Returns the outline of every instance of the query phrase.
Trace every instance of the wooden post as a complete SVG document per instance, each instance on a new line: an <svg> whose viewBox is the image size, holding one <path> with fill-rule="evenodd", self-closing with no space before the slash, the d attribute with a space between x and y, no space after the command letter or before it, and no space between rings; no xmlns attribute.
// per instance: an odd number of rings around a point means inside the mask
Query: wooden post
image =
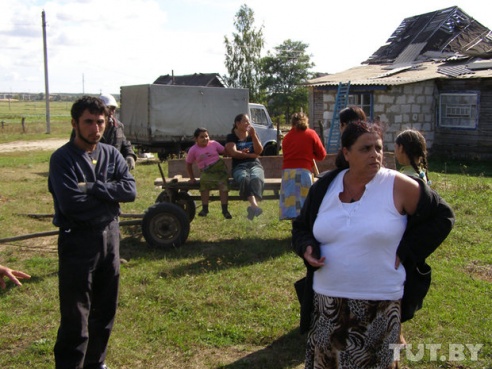
<svg viewBox="0 0 492 369"><path fill-rule="evenodd" d="M22 127L22 133L26 133L25 124L25 117L22 117L21 123Z"/></svg>
<svg viewBox="0 0 492 369"><path fill-rule="evenodd" d="M50 96L49 89L48 66L47 42L46 31L46 23L45 12L43 9L42 14L42 20L43 42L44 61L45 87L45 93L46 115L46 134L51 134L50 127Z"/></svg>
<svg viewBox="0 0 492 369"><path fill-rule="evenodd" d="M281 138L280 123L280 119L281 118L277 117L277 140L276 155L279 155L281 143Z"/></svg>

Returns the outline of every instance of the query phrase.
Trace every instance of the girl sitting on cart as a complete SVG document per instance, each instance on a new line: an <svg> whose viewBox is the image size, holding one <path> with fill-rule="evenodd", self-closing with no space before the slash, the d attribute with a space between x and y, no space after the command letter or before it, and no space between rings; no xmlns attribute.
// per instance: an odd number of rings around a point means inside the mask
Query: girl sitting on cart
<svg viewBox="0 0 492 369"><path fill-rule="evenodd" d="M195 143L189 150L186 159L187 171L190 179L189 182L194 183L196 179L193 172L193 162L197 165L200 170L200 190L202 205L202 209L198 215L203 217L207 216L209 211L208 207L210 190L219 189L223 217L230 220L232 217L228 210L228 185L229 173L226 165L219 155L224 153L224 147L218 142L210 139L207 128L197 128L194 133Z"/></svg>

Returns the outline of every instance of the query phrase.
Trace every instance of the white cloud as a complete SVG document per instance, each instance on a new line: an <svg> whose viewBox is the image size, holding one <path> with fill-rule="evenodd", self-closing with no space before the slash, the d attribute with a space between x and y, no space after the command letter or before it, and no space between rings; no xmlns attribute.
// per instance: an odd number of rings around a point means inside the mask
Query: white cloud
<svg viewBox="0 0 492 369"><path fill-rule="evenodd" d="M309 44L308 50L316 66L315 71L332 73L352 67L364 61L384 43L404 18L457 5L485 26L491 28L482 15L491 14L492 3L479 4L462 0L416 0L405 3L393 3L381 0L342 2L312 0L279 2L270 0L25 0L1 0L0 5L0 91L44 91L44 65L41 15L42 9L46 12L50 92L104 92L117 93L121 85L150 83L163 74L189 74L197 72L211 72L226 73L224 65L224 36L230 36L235 30L233 24L234 16L244 2L254 11L257 27L263 24L267 51L289 39Z"/></svg>

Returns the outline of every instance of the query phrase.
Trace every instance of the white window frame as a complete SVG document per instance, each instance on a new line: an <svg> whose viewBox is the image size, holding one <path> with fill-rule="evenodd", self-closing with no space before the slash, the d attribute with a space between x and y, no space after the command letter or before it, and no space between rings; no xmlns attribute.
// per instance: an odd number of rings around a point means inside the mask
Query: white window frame
<svg viewBox="0 0 492 369"><path fill-rule="evenodd" d="M475 130L478 126L479 110L479 92L457 92L455 93L441 93L439 99L439 115L438 126L443 128Z"/></svg>
<svg viewBox="0 0 492 369"><path fill-rule="evenodd" d="M360 92L350 93L349 91L348 100L348 106L357 106L361 108L365 113L367 117L367 118L371 118L372 106L372 93L368 91L364 92Z"/></svg>

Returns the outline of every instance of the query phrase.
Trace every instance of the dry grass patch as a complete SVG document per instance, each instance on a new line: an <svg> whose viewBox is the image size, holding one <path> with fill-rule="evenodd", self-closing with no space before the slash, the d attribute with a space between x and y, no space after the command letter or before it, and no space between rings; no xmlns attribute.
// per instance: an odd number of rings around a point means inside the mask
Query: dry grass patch
<svg viewBox="0 0 492 369"><path fill-rule="evenodd" d="M477 260L473 260L466 268L467 272L469 272L472 276L488 282L492 283L492 265L488 264L485 264L481 261Z"/></svg>

